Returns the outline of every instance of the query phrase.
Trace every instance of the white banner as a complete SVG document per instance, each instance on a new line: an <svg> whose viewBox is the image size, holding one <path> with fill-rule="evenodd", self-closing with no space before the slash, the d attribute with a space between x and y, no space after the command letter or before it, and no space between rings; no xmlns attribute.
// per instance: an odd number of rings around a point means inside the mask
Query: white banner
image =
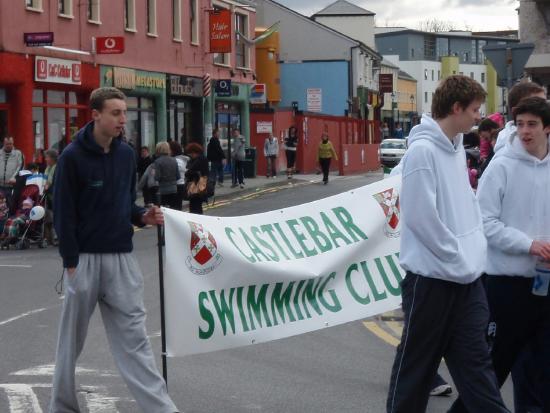
<svg viewBox="0 0 550 413"><path fill-rule="evenodd" d="M165 209L166 258L165 287L167 352L169 356L183 356L254 344L308 332L368 317L398 308L401 302L399 283L405 275L399 264L399 192L402 178L394 177L352 191L298 206L254 215L234 217L201 216Z"/></svg>

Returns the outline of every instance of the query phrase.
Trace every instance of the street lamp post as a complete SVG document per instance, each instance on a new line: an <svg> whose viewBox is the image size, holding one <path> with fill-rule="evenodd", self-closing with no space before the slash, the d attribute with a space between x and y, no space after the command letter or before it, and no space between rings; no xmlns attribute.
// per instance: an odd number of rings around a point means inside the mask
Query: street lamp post
<svg viewBox="0 0 550 413"><path fill-rule="evenodd" d="M414 104L415 98L414 94L411 94L410 97L411 106L410 119L410 125L409 132L411 128L412 130L413 124L414 108Z"/></svg>
<svg viewBox="0 0 550 413"><path fill-rule="evenodd" d="M397 107L397 94L395 91L391 93L392 105L392 135L395 128L396 121L395 118L395 110Z"/></svg>

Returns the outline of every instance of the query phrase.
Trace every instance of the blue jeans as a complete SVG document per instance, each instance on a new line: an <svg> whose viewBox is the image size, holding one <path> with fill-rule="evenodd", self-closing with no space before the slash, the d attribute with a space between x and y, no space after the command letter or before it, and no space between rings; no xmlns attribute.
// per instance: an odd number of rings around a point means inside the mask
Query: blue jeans
<svg viewBox="0 0 550 413"><path fill-rule="evenodd" d="M224 177L224 166L222 161L217 162L211 161L210 176L213 181L217 178L218 183L223 183Z"/></svg>

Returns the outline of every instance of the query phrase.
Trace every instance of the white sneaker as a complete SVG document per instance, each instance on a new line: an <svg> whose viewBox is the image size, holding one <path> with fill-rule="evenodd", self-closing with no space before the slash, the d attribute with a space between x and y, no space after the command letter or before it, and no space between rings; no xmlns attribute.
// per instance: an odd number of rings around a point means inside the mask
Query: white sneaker
<svg viewBox="0 0 550 413"><path fill-rule="evenodd" d="M430 391L430 396L446 396L451 394L452 393L452 389L451 385L447 384L442 384L438 386L437 386Z"/></svg>

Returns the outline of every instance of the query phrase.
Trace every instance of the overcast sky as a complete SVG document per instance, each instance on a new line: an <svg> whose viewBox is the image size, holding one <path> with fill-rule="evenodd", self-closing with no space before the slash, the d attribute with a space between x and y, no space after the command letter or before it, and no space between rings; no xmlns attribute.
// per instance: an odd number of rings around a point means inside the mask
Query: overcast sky
<svg viewBox="0 0 550 413"><path fill-rule="evenodd" d="M467 28L478 31L518 29L518 18L516 9L519 5L518 0L433 0L429 1L409 0L347 0L376 14L376 26L403 26L411 28L418 28L419 22L429 19L436 19L452 23L458 30ZM336 0L274 0L288 7L308 16L315 13Z"/></svg>

